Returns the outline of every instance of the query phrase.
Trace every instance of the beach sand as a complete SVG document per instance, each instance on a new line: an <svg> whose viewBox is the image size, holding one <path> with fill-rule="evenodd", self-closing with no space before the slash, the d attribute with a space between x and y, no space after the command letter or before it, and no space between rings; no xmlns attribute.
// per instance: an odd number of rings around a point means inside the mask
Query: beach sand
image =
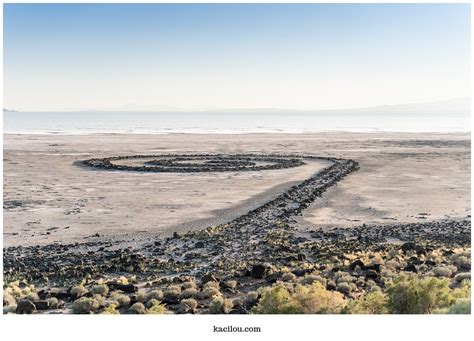
<svg viewBox="0 0 474 341"><path fill-rule="evenodd" d="M348 227L374 223L381 224L412 222L450 218L463 218L470 215L470 134L386 133L321 133L317 134L256 134L234 135L200 134L135 135L111 134L73 135L4 135L4 246L47 244L54 242L80 242L95 234L111 236L143 232L169 236L175 231L199 229L231 220L264 203L296 183L305 179L328 165L318 160L296 168L263 171L185 174L173 173L142 173L95 170L77 166L74 162L90 158L120 155L172 153L299 153L356 159L361 169L329 189L321 198L316 200L298 219L301 229L336 226Z"/></svg>

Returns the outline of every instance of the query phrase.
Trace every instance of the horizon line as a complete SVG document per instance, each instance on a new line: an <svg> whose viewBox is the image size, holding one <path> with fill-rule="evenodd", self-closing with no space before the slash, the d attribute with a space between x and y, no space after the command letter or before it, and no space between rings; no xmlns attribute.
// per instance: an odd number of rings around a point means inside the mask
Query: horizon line
<svg viewBox="0 0 474 341"><path fill-rule="evenodd" d="M391 104L383 104L355 107L337 108L315 109L278 108L270 107L248 107L226 108L187 108L171 107L168 109L163 108L149 109L140 109L140 106L145 107L153 107L153 105L137 105L136 108L114 108L92 109L70 109L40 110L27 110L3 108L3 112L14 112L63 113L94 112L152 112L182 113L191 112L221 112L244 111L282 111L305 112L341 111L377 109L382 108L412 105L430 105L447 102L456 101L471 101L471 96L464 96L462 97L455 97L431 101L410 102ZM166 107L166 105L155 105L158 107Z"/></svg>

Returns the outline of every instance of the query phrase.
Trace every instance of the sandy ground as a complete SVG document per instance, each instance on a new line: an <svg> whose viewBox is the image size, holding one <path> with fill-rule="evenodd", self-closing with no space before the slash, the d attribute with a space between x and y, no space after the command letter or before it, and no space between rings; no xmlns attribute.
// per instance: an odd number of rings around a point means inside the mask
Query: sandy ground
<svg viewBox="0 0 474 341"><path fill-rule="evenodd" d="M303 153L353 158L360 162L360 170L350 175L313 204L299 219L302 228L333 226L348 226L377 223L411 222L435 219L465 217L470 214L470 134L344 133L323 133L316 134L185 135L181 134L159 135L4 135L4 246L82 241L93 234L117 235L144 231L169 235L174 231L202 228L230 220L260 205L297 182L309 177L327 165L323 162L312 162L297 168L251 172L207 173L194 174L113 172L86 169L73 164L76 160L116 155L166 153Z"/></svg>

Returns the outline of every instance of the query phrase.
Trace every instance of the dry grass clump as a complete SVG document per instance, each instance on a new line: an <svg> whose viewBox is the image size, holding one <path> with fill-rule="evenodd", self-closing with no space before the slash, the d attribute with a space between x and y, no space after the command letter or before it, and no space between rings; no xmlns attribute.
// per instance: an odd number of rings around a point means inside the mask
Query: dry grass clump
<svg viewBox="0 0 474 341"><path fill-rule="evenodd" d="M337 291L345 294L349 294L352 290L353 289L351 285L348 283L344 282L340 282L339 284L338 282L336 289Z"/></svg>
<svg viewBox="0 0 474 341"><path fill-rule="evenodd" d="M165 306L155 299L151 299L147 304L148 309L146 311L147 314L164 314L168 313L168 311Z"/></svg>
<svg viewBox="0 0 474 341"><path fill-rule="evenodd" d="M233 302L229 299L225 299L221 296L219 296L214 298L211 302L209 306L209 312L212 314L223 314L221 313L227 314L232 310L233 306Z"/></svg>
<svg viewBox="0 0 474 341"><path fill-rule="evenodd" d="M327 282L326 279L325 279L318 275L313 274L309 274L299 280L299 283L303 285L310 285L314 283L314 282L318 282L322 284L324 286L326 286Z"/></svg>
<svg viewBox="0 0 474 341"><path fill-rule="evenodd" d="M191 298L189 298L181 300L179 308L180 311L185 312L190 312L194 313L196 311L198 304L198 303L195 299Z"/></svg>
<svg viewBox="0 0 474 341"><path fill-rule="evenodd" d="M70 292L70 294L76 296L74 297L78 298L88 293L88 290L81 284L76 286L71 287Z"/></svg>
<svg viewBox="0 0 474 341"><path fill-rule="evenodd" d="M181 293L181 287L177 285L173 285L168 287L164 290L164 296L167 297L174 296L174 297L178 296L179 297Z"/></svg>
<svg viewBox="0 0 474 341"><path fill-rule="evenodd" d="M203 286L203 289L210 288L214 288L219 289L219 283L214 281L210 281L206 282Z"/></svg>
<svg viewBox="0 0 474 341"><path fill-rule="evenodd" d="M294 274L290 272L286 272L281 276L281 280L284 282L295 282L297 278Z"/></svg>
<svg viewBox="0 0 474 341"><path fill-rule="evenodd" d="M248 292L243 300L243 304L247 307L253 307L256 303L257 305L259 295L257 291L252 291Z"/></svg>
<svg viewBox="0 0 474 341"><path fill-rule="evenodd" d="M7 291L8 288L4 290L3 295L3 302L4 306L7 306L16 305L16 300L14 296L10 293L12 291Z"/></svg>
<svg viewBox="0 0 474 341"><path fill-rule="evenodd" d="M59 307L59 300L55 297L49 297L51 298L47 298L48 304L48 305L51 309L55 309Z"/></svg>
<svg viewBox="0 0 474 341"><path fill-rule="evenodd" d="M196 288L189 288L182 291L181 296L181 298L187 299L197 297L197 296L199 292Z"/></svg>
<svg viewBox="0 0 474 341"><path fill-rule="evenodd" d="M437 277L451 277L457 272L457 268L453 266L438 266L440 267L436 267L432 270L434 275Z"/></svg>
<svg viewBox="0 0 474 341"><path fill-rule="evenodd" d="M24 297L27 299L31 301L32 302L34 302L40 300L38 294L35 292L31 292L29 293Z"/></svg>
<svg viewBox="0 0 474 341"><path fill-rule="evenodd" d="M159 300L159 301L163 299L164 295L163 291L156 289L154 290L152 290L146 294L146 301L148 301L152 299Z"/></svg>
<svg viewBox="0 0 474 341"><path fill-rule="evenodd" d="M296 285L294 291L290 291L285 287L279 283L269 288L262 289L262 296L257 305L252 310L253 313L268 314L294 314L292 313L307 314L339 313L346 304L344 297L338 292L327 291L319 282L315 282L310 286Z"/></svg>
<svg viewBox="0 0 474 341"><path fill-rule="evenodd" d="M197 285L195 281L194 280L190 280L188 281L183 283L182 286L182 287L184 290L189 289L196 289L197 287Z"/></svg>
<svg viewBox="0 0 474 341"><path fill-rule="evenodd" d="M209 281L204 284L203 289L198 295L198 298L203 299L212 298L217 296L221 296L221 294L219 288L219 283L213 281Z"/></svg>
<svg viewBox="0 0 474 341"><path fill-rule="evenodd" d="M385 267L392 270L397 270L401 268L402 268L402 266L400 262L396 260L392 259L393 260L387 260L389 261L385 262Z"/></svg>
<svg viewBox="0 0 474 341"><path fill-rule="evenodd" d="M13 305L4 306L3 309L3 314L12 314L16 313L17 305L15 304L11 304Z"/></svg>
<svg viewBox="0 0 474 341"><path fill-rule="evenodd" d="M146 309L143 303L139 302L135 302L128 310L128 312L132 314L145 314L147 310Z"/></svg>
<svg viewBox="0 0 474 341"><path fill-rule="evenodd" d="M105 284L99 284L92 286L93 287L89 290L94 294L98 294L103 296L107 296L107 295L109 291L109 287Z"/></svg>
<svg viewBox="0 0 474 341"><path fill-rule="evenodd" d="M89 314L95 312L99 309L100 304L97 300L93 298L82 297L73 302L72 309L75 314Z"/></svg>
<svg viewBox="0 0 474 341"><path fill-rule="evenodd" d="M237 284L238 284L236 280L228 280L225 282L225 286L230 289L234 290L237 286Z"/></svg>
<svg viewBox="0 0 474 341"><path fill-rule="evenodd" d="M117 303L119 307L129 307L130 305L130 301L131 301L130 297L120 292L115 291L111 293L110 298L111 299Z"/></svg>
<svg viewBox="0 0 474 341"><path fill-rule="evenodd" d="M120 314L118 310L117 311L118 307L116 304L112 303L105 307L101 313L101 314L105 314L109 315L114 314Z"/></svg>
<svg viewBox="0 0 474 341"><path fill-rule="evenodd" d="M349 273L341 271L337 271L339 272L335 273L334 277L336 281L336 283L344 282L349 283L353 282L357 279L355 277L350 275Z"/></svg>

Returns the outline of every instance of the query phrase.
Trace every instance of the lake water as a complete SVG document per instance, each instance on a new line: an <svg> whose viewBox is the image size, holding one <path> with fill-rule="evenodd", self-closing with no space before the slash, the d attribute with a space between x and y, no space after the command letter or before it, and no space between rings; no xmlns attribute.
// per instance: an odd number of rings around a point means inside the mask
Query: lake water
<svg viewBox="0 0 474 341"><path fill-rule="evenodd" d="M51 133L74 134L101 133L263 133L270 132L305 133L331 131L373 132L383 131L398 132L455 132L470 131L469 117L458 115L422 115L366 114L362 113L352 114L337 113L283 112L271 112L154 112L56 112L52 113L44 112L3 112L4 133Z"/></svg>

